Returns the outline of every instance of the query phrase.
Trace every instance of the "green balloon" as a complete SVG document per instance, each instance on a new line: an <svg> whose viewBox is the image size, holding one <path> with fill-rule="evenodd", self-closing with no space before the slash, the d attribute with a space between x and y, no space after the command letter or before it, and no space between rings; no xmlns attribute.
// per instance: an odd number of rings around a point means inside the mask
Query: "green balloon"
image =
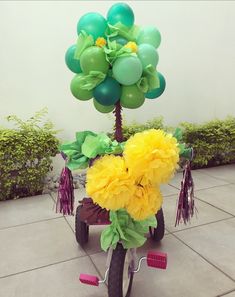
<svg viewBox="0 0 235 297"><path fill-rule="evenodd" d="M133 11L130 6L125 3L117 3L113 5L112 5L107 14L107 20L109 24L114 25L119 22L128 27L132 27L134 23L134 15Z"/></svg>
<svg viewBox="0 0 235 297"><path fill-rule="evenodd" d="M145 100L144 93L140 91L138 87L136 85L133 85L129 86L123 86L122 89L122 93L120 101L122 107L128 108L131 109L135 109L139 107L143 104Z"/></svg>
<svg viewBox="0 0 235 297"><path fill-rule="evenodd" d="M87 13L81 17L77 25L77 31L78 35L80 34L83 29L87 34L88 34L93 36L95 41L98 37L104 37L107 27L107 22L106 20L101 14L97 13Z"/></svg>
<svg viewBox="0 0 235 297"><path fill-rule="evenodd" d="M138 57L132 56L128 56L126 57L121 57L116 60L113 65L113 75L114 77L120 84L125 85L131 85L136 83L140 78L142 74L142 65Z"/></svg>
<svg viewBox="0 0 235 297"><path fill-rule="evenodd" d="M94 99L93 100L94 107L97 108L95 109L102 113L108 113L113 111L115 107L115 105L105 106L101 104Z"/></svg>
<svg viewBox="0 0 235 297"><path fill-rule="evenodd" d="M74 58L75 53L76 49L76 45L73 45L67 49L65 56L65 61L67 66L72 72L77 73L81 73L82 71L80 66L80 62L79 60Z"/></svg>
<svg viewBox="0 0 235 297"><path fill-rule="evenodd" d="M140 44L147 43L152 45L156 48L158 48L161 42L161 36L159 31L155 27L151 26L147 26L140 29L137 39L137 43Z"/></svg>
<svg viewBox="0 0 235 297"><path fill-rule="evenodd" d="M109 64L106 60L106 57L103 49L99 47L93 46L89 47L82 53L80 60L80 63L82 71L86 74L89 74L90 71L98 71L102 72L106 74L107 73L109 68Z"/></svg>
<svg viewBox="0 0 235 297"><path fill-rule="evenodd" d="M145 43L138 45L138 50L137 54L142 64L143 68L144 68L150 64L155 68L156 68L159 58L158 54L156 50L152 45Z"/></svg>
<svg viewBox="0 0 235 297"><path fill-rule="evenodd" d="M166 86L166 82L164 76L160 73L159 72L156 74L159 78L160 85L159 88L154 89L149 92L145 94L145 97L149 99L153 99L157 98L162 95L162 94L164 91Z"/></svg>
<svg viewBox="0 0 235 297"><path fill-rule="evenodd" d="M121 94L121 87L119 83L114 79L110 77L107 77L106 79L97 86L95 88L93 94L96 101L103 105L108 106L115 104L120 98Z"/></svg>
<svg viewBox="0 0 235 297"><path fill-rule="evenodd" d="M70 85L70 89L74 97L80 100L85 101L91 99L93 96L93 92L91 91L81 89L82 83L81 85L81 80L84 76L85 75L81 73L81 74L76 75L72 80Z"/></svg>

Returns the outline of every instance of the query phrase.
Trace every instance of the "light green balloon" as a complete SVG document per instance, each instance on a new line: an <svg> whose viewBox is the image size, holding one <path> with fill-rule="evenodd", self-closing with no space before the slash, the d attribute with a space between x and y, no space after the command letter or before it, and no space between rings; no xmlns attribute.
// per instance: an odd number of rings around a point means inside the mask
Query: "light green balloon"
<svg viewBox="0 0 235 297"><path fill-rule="evenodd" d="M140 78L142 74L142 69L143 71L142 65L139 59L139 58L132 56L129 56L125 57L121 57L116 60L113 65L113 75L114 77L120 84L125 85L131 85L136 83Z"/></svg>
<svg viewBox="0 0 235 297"><path fill-rule="evenodd" d="M85 75L81 73L77 75L72 79L70 86L70 89L74 97L80 100L85 101L91 99L93 96L93 92L91 91L81 89L82 83L81 85L81 80L84 76Z"/></svg>
<svg viewBox="0 0 235 297"><path fill-rule="evenodd" d="M138 35L137 39L137 43L140 44L147 43L152 45L156 48L158 48L161 42L161 36L159 31L155 27L151 26L147 26L142 28L141 28Z"/></svg>
<svg viewBox="0 0 235 297"><path fill-rule="evenodd" d="M144 104L145 98L144 93L140 91L138 87L136 85L133 85L129 86L123 86L122 89L122 94L120 100L121 106L127 108L131 109L135 109L139 107Z"/></svg>
<svg viewBox="0 0 235 297"><path fill-rule="evenodd" d="M102 113L108 113L113 111L115 107L115 105L105 106L99 103L94 99L93 100L94 107L97 108L95 109Z"/></svg>
<svg viewBox="0 0 235 297"><path fill-rule="evenodd" d="M147 67L145 66L151 65L155 68L156 68L159 58L158 54L156 50L152 45L145 43L138 45L138 50L137 54L142 64L143 68Z"/></svg>
<svg viewBox="0 0 235 297"><path fill-rule="evenodd" d="M109 64L106 60L106 57L103 49L99 47L95 46L90 46L92 47L88 47L82 54L80 59L80 63L82 71L86 74L89 74L90 71L98 71L102 72L106 74L107 73L109 68Z"/></svg>

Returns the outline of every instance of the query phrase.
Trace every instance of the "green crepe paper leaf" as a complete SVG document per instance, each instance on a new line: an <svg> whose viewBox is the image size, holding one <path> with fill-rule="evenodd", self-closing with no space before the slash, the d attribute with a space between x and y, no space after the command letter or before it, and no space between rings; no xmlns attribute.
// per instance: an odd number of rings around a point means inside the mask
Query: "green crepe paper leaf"
<svg viewBox="0 0 235 297"><path fill-rule="evenodd" d="M103 133L97 134L89 131L76 132L76 141L63 144L59 147L60 151L64 153L67 157L67 161L66 165L70 170L83 169L87 168L88 165L91 158L94 158L99 155L112 154L121 154L124 149L125 142L119 144L116 140L112 141L107 135Z"/></svg>
<svg viewBox="0 0 235 297"><path fill-rule="evenodd" d="M118 35L122 37L123 37L129 41L136 41L138 32L139 30L138 26L134 26L131 28L127 27L121 23L119 22L114 25L112 25L108 23L108 27L107 34L108 37L114 37Z"/></svg>
<svg viewBox="0 0 235 297"><path fill-rule="evenodd" d="M150 91L159 87L160 87L160 83L159 78L156 74L156 70L155 69L152 65L149 65L144 68L142 76L136 85L142 92L146 93ZM146 90L147 88L147 92Z"/></svg>
<svg viewBox="0 0 235 297"><path fill-rule="evenodd" d="M174 131L173 137L175 137L176 138L178 142L182 140L182 135L183 137L182 130L181 129L177 127L175 130L175 133Z"/></svg>
<svg viewBox="0 0 235 297"><path fill-rule="evenodd" d="M95 42L93 37L92 35L88 35L85 31L82 30L78 37L77 42L76 50L74 56L75 59L79 60L81 56L85 49L93 45L94 45Z"/></svg>
<svg viewBox="0 0 235 297"><path fill-rule="evenodd" d="M144 93L147 93L149 89L148 81L146 77L141 77L139 81L137 83L138 88Z"/></svg>
<svg viewBox="0 0 235 297"><path fill-rule="evenodd" d="M183 138L183 134L181 129L177 127L173 135L173 137L175 137L176 138L178 142L178 146L180 150L179 154L181 158L182 157L183 157L190 160L192 155L192 149L190 148L186 148L186 144L184 143L179 143L182 139Z"/></svg>
<svg viewBox="0 0 235 297"><path fill-rule="evenodd" d="M93 89L105 79L106 75L103 73L99 71L90 71L88 75L84 75L84 76L80 78L80 88L84 90L88 90L89 91Z"/></svg>
<svg viewBox="0 0 235 297"><path fill-rule="evenodd" d="M117 58L131 56L137 56L136 54L132 52L130 48L125 48L127 47L123 46L120 48L120 44L119 46L116 41L110 41L108 38L107 45L103 47L106 57L106 59L112 66L113 64Z"/></svg>
<svg viewBox="0 0 235 297"><path fill-rule="evenodd" d="M156 227L157 223L155 215L143 221L134 221L130 216L125 209L120 209L116 211L110 211L110 218L111 224L107 226L104 230L101 235L101 248L106 251L110 247L116 248L117 242L121 241L124 248L128 249L129 248L135 248L143 245L146 240L145 234L147 233L150 227Z"/></svg>
<svg viewBox="0 0 235 297"><path fill-rule="evenodd" d="M82 154L88 157L89 158L94 158L98 155L100 155L104 153L109 146L111 146L112 142L111 140L106 134L102 133L101 134L94 136L91 135L86 137L86 138L82 146Z"/></svg>

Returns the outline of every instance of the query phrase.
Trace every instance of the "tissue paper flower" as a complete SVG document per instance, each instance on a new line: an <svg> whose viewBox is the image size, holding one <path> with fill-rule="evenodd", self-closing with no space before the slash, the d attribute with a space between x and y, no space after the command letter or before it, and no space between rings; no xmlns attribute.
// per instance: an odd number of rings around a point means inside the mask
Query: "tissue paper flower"
<svg viewBox="0 0 235 297"><path fill-rule="evenodd" d="M142 179L153 184L167 183L172 176L177 166L179 159L179 150L178 146L177 141L171 134L168 134L161 130L151 129L140 133L137 133L129 139L126 143L123 154L130 175L136 179Z"/></svg>

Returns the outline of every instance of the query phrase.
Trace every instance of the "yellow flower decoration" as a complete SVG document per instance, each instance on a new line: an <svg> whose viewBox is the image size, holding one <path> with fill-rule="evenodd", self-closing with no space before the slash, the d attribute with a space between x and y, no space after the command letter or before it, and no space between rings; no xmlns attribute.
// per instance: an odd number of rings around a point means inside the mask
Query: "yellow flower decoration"
<svg viewBox="0 0 235 297"><path fill-rule="evenodd" d="M131 41L129 42L123 47L131 49L132 52L137 53L138 49L138 47L136 43Z"/></svg>
<svg viewBox="0 0 235 297"><path fill-rule="evenodd" d="M178 146L177 141L171 134L167 134L161 130L151 129L140 133L137 133L133 136L127 141L125 146L123 155L130 174L136 180L142 185L145 185L149 183L156 184L167 183L172 176L178 165L179 157L179 150Z"/></svg>
<svg viewBox="0 0 235 297"><path fill-rule="evenodd" d="M86 186L87 194L92 198L94 202L99 204L103 208L110 210L116 210L125 207L129 202L129 200L133 192L133 183L130 178L123 158L119 156L107 155L95 161L93 166L88 169L87 174L87 182Z"/></svg>
<svg viewBox="0 0 235 297"><path fill-rule="evenodd" d="M103 37L98 37L96 40L95 44L97 45L95 46L101 47L105 46L107 42L106 41Z"/></svg>
<svg viewBox="0 0 235 297"><path fill-rule="evenodd" d="M127 211L133 219L138 221L147 219L149 217L156 214L159 209L161 208L163 200L161 193L159 189L159 188L154 187L151 185L146 186L136 185L135 188L134 194L130 199L126 208Z"/></svg>

